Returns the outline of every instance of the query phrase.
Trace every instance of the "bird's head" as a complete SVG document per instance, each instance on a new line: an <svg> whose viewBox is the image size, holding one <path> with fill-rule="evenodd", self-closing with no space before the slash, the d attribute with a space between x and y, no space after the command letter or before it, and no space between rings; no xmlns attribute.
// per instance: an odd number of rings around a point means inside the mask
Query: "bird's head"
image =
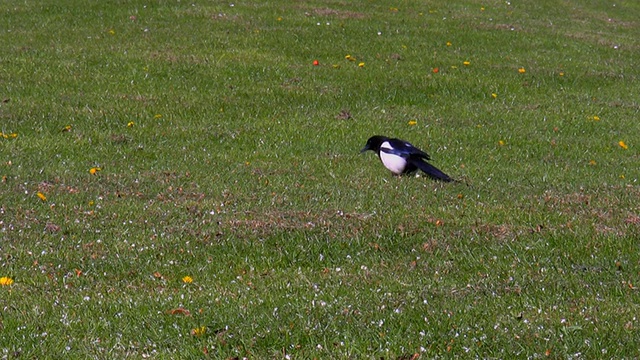
<svg viewBox="0 0 640 360"><path fill-rule="evenodd" d="M377 135L369 138L365 146L360 152L361 153L365 152L369 150L376 152L378 152L382 143L390 139L384 136Z"/></svg>

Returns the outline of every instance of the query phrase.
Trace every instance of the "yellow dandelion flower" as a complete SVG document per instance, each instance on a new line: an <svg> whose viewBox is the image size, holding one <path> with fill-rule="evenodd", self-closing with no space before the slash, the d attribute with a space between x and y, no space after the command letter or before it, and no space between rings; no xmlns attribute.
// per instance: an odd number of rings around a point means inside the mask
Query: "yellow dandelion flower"
<svg viewBox="0 0 640 360"><path fill-rule="evenodd" d="M99 167L93 167L89 170L90 174L95 175L97 172L101 171L101 168Z"/></svg>
<svg viewBox="0 0 640 360"><path fill-rule="evenodd" d="M277 20L278 21L282 21L282 17L278 17Z"/></svg>
<svg viewBox="0 0 640 360"><path fill-rule="evenodd" d="M485 8L483 7L480 8L481 11L485 11Z"/></svg>
<svg viewBox="0 0 640 360"><path fill-rule="evenodd" d="M565 73L564 72L560 72L559 75L560 77L561 75L561 77L565 75Z"/></svg>
<svg viewBox="0 0 640 360"><path fill-rule="evenodd" d="M67 132L71 131L72 127L71 125L69 125L65 126L62 130L62 132Z"/></svg>
<svg viewBox="0 0 640 360"><path fill-rule="evenodd" d="M154 114L154 119L158 119L162 118L162 115L160 114L156 114L155 116Z"/></svg>
<svg viewBox="0 0 640 360"><path fill-rule="evenodd" d="M127 127L132 127L136 124L132 121L131 121L127 123Z"/></svg>
<svg viewBox="0 0 640 360"><path fill-rule="evenodd" d="M526 69L523 67L522 67L518 69L518 72L521 74L526 73Z"/></svg>
<svg viewBox="0 0 640 360"><path fill-rule="evenodd" d="M365 63L363 62L361 62L357 65L362 68L363 67L365 66Z"/></svg>
<svg viewBox="0 0 640 360"><path fill-rule="evenodd" d="M354 61L357 59L349 54L348 53L345 57L345 59L350 61Z"/></svg>
<svg viewBox="0 0 640 360"><path fill-rule="evenodd" d="M500 146L504 146L505 145L505 141L501 140L499 140L498 143Z"/></svg>
<svg viewBox="0 0 640 360"><path fill-rule="evenodd" d="M625 175L623 174L622 173L619 177L621 178L619 179L625 179Z"/></svg>
<svg viewBox="0 0 640 360"><path fill-rule="evenodd" d="M596 165L596 161L594 160L590 160L589 163L589 165L593 166Z"/></svg>
<svg viewBox="0 0 640 360"><path fill-rule="evenodd" d="M183 282L187 284L189 284L193 282L193 278L190 276L184 276L182 279Z"/></svg>
<svg viewBox="0 0 640 360"><path fill-rule="evenodd" d="M452 46L452 43L448 41L446 42L446 46L449 46L447 47Z"/></svg>
<svg viewBox="0 0 640 360"><path fill-rule="evenodd" d="M39 198L43 201L47 201L47 200L46 196L42 193L41 192L37 192L36 194L38 197Z"/></svg>
<svg viewBox="0 0 640 360"><path fill-rule="evenodd" d="M496 93L492 93L491 96L492 98L496 99L498 95Z"/></svg>
<svg viewBox="0 0 640 360"><path fill-rule="evenodd" d="M108 31L110 33L108 34L115 35L115 30L111 29Z"/></svg>
<svg viewBox="0 0 640 360"><path fill-rule="evenodd" d="M470 61L465 61L464 60L463 65L468 66L471 64Z"/></svg>
<svg viewBox="0 0 640 360"><path fill-rule="evenodd" d="M205 334L207 329L206 326L201 326L191 330L191 335L193 336L197 336L197 337L201 336Z"/></svg>
<svg viewBox="0 0 640 360"><path fill-rule="evenodd" d="M627 150L628 148L627 144L625 142L621 140L621 141L618 142L618 144L622 149Z"/></svg>
<svg viewBox="0 0 640 360"><path fill-rule="evenodd" d="M413 126L417 124L417 121L415 120L410 120L408 123L408 125Z"/></svg>
<svg viewBox="0 0 640 360"><path fill-rule="evenodd" d="M6 133L0 132L0 136L6 139L12 138L16 138L18 136L17 133Z"/></svg>
<svg viewBox="0 0 640 360"><path fill-rule="evenodd" d="M14 282L14 280L9 277L0 277L0 286L9 286L13 284Z"/></svg>
<svg viewBox="0 0 640 360"><path fill-rule="evenodd" d="M600 120L599 116L595 115L597 116L593 116L593 120L595 121L599 121Z"/></svg>

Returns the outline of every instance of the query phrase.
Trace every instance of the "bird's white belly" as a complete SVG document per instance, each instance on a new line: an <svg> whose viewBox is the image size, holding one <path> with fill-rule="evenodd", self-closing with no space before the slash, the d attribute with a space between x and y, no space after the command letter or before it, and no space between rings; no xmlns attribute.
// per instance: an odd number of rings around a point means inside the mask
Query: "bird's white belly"
<svg viewBox="0 0 640 360"><path fill-rule="evenodd" d="M397 155L384 152L384 149L392 149L388 142L384 142L381 146L381 150L379 154L381 160L384 166L392 172L396 174L401 174L404 170L406 166L407 162L403 157Z"/></svg>

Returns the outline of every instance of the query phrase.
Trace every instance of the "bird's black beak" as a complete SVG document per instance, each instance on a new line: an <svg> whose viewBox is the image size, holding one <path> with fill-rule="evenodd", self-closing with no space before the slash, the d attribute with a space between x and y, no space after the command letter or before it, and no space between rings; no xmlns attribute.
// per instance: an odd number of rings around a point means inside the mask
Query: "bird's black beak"
<svg viewBox="0 0 640 360"><path fill-rule="evenodd" d="M365 146L361 151L360 149L360 154L361 154L369 150L370 150L368 146Z"/></svg>

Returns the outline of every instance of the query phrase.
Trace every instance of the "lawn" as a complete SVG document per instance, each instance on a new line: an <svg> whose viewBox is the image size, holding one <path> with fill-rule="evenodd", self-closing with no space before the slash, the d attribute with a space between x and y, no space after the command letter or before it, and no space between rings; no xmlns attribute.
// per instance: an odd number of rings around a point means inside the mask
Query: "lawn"
<svg viewBox="0 0 640 360"><path fill-rule="evenodd" d="M633 1L412 1L104 1L7 0L0 3L0 355L1 359L86 358L345 359L516 358L640 358L640 127L636 126L640 113L640 3ZM438 183L423 176L392 177L373 153L359 154L368 137L379 134L405 139L431 154L433 164L459 181Z"/></svg>

